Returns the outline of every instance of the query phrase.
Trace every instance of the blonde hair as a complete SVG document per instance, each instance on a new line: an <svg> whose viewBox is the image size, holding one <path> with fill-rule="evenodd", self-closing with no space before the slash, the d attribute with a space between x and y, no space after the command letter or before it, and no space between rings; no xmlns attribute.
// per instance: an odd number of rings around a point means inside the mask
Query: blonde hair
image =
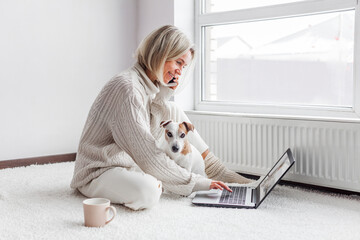
<svg viewBox="0 0 360 240"><path fill-rule="evenodd" d="M194 46L185 34L176 27L171 25L166 25L155 30L148 35L140 44L136 52L136 58L138 63L143 69L151 72L157 79L159 81L163 84L163 69L166 61L173 60L178 58L182 56L190 50L192 57L192 63L195 56L195 50Z"/></svg>

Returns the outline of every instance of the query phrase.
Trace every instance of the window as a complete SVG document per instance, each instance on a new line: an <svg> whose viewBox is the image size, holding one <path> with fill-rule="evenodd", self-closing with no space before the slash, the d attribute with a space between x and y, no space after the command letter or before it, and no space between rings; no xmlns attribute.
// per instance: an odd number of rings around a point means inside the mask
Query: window
<svg viewBox="0 0 360 240"><path fill-rule="evenodd" d="M198 87L200 94L196 105L197 110L225 111L245 113L298 115L314 116L359 118L360 84L356 59L356 51L359 40L356 22L357 0L326 0L320 1L278 0L266 1L204 0L197 7L198 11L196 27L197 35L197 41L200 51L198 74L201 82Z"/></svg>
<svg viewBox="0 0 360 240"><path fill-rule="evenodd" d="M294 2L304 1L306 0L240 0L242 1L236 0L204 0L203 3L203 7L202 11L205 13L219 12L235 10L246 9L258 7L268 6Z"/></svg>

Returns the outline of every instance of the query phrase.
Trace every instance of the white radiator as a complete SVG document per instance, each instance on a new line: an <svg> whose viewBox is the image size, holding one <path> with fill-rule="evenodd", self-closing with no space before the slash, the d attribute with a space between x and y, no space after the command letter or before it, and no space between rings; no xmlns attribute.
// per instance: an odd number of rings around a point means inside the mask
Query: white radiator
<svg viewBox="0 0 360 240"><path fill-rule="evenodd" d="M262 118L204 114L191 111L186 113L194 125L214 153L222 159L228 167L239 172L258 175L265 174L289 146L292 150L296 161L294 166L284 179L292 181L352 191L360 192L360 124L356 123L326 122L302 120L272 119Z"/></svg>

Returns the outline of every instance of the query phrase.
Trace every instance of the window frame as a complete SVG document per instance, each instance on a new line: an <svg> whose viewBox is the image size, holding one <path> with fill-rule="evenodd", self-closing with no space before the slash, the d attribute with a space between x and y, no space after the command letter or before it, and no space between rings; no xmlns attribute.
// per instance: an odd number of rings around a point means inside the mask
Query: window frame
<svg viewBox="0 0 360 240"><path fill-rule="evenodd" d="M195 84L195 111L223 112L257 116L281 116L291 118L322 119L360 122L360 10L358 0L316 0L275 5L222 12L206 13L202 13L202 7L205 0L195 1L195 41L198 51L197 66L195 70L195 79L200 79ZM321 13L335 12L340 10L355 10L354 54L353 73L354 86L353 91L353 101L354 105L351 107L330 107L308 106L295 106L263 104L252 104L231 102L211 101L207 101L203 100L204 92L204 78L205 74L204 53L204 30L206 26L222 25L228 23L236 23L275 19L287 17L302 16Z"/></svg>

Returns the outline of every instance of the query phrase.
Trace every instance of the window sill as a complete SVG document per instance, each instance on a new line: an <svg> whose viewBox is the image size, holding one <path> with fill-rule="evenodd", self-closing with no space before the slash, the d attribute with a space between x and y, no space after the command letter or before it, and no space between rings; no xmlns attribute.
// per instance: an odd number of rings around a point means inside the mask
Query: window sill
<svg viewBox="0 0 360 240"><path fill-rule="evenodd" d="M187 110L189 111L184 111L188 114L198 115L219 116L239 117L244 118L256 118L271 119L294 120L318 121L321 122L334 122L349 123L353 123L360 124L360 118L350 117L333 117L311 116L292 115L280 114L271 114L249 113L227 112L208 111L200 110Z"/></svg>

